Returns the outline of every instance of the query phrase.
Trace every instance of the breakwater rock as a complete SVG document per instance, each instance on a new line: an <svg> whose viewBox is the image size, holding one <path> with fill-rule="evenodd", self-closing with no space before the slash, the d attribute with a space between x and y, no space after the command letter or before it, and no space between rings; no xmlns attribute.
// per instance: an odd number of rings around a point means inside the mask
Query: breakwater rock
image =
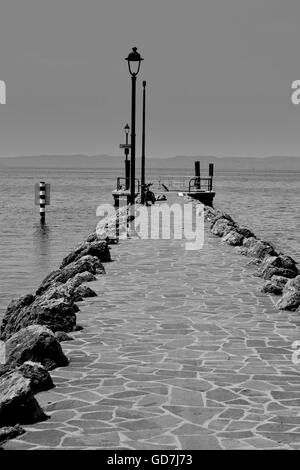
<svg viewBox="0 0 300 470"><path fill-rule="evenodd" d="M34 294L28 294L12 301L8 306L1 324L0 333L0 339L4 341L5 359L6 363L0 366L0 443L25 432L18 424L29 424L44 420L48 418L40 407L34 396L38 392L48 390L54 387L49 371L57 367L67 366L69 361L62 351L60 341L66 341L74 339L66 334L81 328L76 325L76 314L79 310L77 303L85 298L98 295L84 283L96 280L96 275L106 274L102 263L111 261L110 253L107 241L99 240L96 233L90 235L84 242L78 245L63 259L59 268L46 276Z"/></svg>
<svg viewBox="0 0 300 470"><path fill-rule="evenodd" d="M29 424L46 420L47 417L40 407L34 396L34 391L32 387L30 378L25 378L21 372L16 370L3 374L0 378L0 426L9 426L19 424Z"/></svg>
<svg viewBox="0 0 300 470"><path fill-rule="evenodd" d="M256 276L266 280L261 291L269 294L282 296L276 304L278 309L287 310L300 310L300 277L296 261L291 257L282 253L278 253L272 244L256 237L254 233L247 227L240 227L229 214L220 211L204 205L204 214L205 220L210 222L210 231L215 235L221 237L223 242L236 247L235 250L239 253L250 258L249 265L257 266L257 270L253 273Z"/></svg>

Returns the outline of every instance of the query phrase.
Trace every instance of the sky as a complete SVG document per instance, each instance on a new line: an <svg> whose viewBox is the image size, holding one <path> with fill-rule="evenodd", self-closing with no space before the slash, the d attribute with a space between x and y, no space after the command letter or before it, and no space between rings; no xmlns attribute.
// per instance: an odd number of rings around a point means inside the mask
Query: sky
<svg viewBox="0 0 300 470"><path fill-rule="evenodd" d="M133 46L137 47L144 59L137 81L137 156L141 150L142 94L142 81L147 80L146 135L146 157L166 157L178 155L254 156L281 155L300 155L300 107L291 103L291 83L300 78L300 26L300 0L57 0L1 0L0 33L0 80L5 81L7 91L6 104L0 104L0 156L59 154L120 155L119 144L125 141L123 127L130 121L131 89L130 77L125 59Z"/></svg>

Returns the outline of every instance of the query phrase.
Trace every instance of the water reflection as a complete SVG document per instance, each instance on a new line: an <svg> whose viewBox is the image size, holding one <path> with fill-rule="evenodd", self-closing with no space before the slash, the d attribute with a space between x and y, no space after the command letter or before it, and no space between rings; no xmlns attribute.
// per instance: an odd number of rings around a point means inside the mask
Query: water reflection
<svg viewBox="0 0 300 470"><path fill-rule="evenodd" d="M40 224L36 224L34 227L33 238L33 254L35 261L33 264L37 266L39 272L46 272L50 270L51 248L51 228L45 223L44 225Z"/></svg>

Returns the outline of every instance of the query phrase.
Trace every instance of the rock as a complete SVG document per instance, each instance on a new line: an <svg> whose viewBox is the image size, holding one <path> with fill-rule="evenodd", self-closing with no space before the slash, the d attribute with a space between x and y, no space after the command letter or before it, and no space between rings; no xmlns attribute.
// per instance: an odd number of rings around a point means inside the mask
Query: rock
<svg viewBox="0 0 300 470"><path fill-rule="evenodd" d="M104 274L105 272L104 268L102 264L98 258L90 255L86 255L81 257L77 260L69 264L62 269L54 271L47 276L42 282L35 295L40 295L44 293L53 283L66 283L69 279L73 278L77 274L82 273L87 271L93 274Z"/></svg>
<svg viewBox="0 0 300 470"><path fill-rule="evenodd" d="M262 292L277 295L281 295L282 293L282 287L273 284L271 280L267 280L261 289Z"/></svg>
<svg viewBox="0 0 300 470"><path fill-rule="evenodd" d="M89 287L84 285L81 285L75 290L74 295L75 296L74 299L76 302L81 301L85 298L98 296L97 295L97 293Z"/></svg>
<svg viewBox="0 0 300 470"><path fill-rule="evenodd" d="M1 325L0 332L0 336L3 330L4 331L6 327L6 325L11 315L17 315L23 308L27 307L32 304L36 297L30 294L29 295L25 295L11 301L8 306Z"/></svg>
<svg viewBox="0 0 300 470"><path fill-rule="evenodd" d="M236 230L238 233L242 235L244 239L252 238L256 239L256 237L254 233L246 227L237 227Z"/></svg>
<svg viewBox="0 0 300 470"><path fill-rule="evenodd" d="M78 246L68 255L63 259L60 269L62 269L66 266L82 257L87 255L91 255L96 257L102 262L107 262L111 261L110 253L108 245L106 241L102 240L94 240L91 242L84 242Z"/></svg>
<svg viewBox="0 0 300 470"><path fill-rule="evenodd" d="M218 221L213 222L211 229L211 232L215 235L221 237L225 236L228 233L233 230L234 230L234 226L231 221L225 218L220 218L216 220Z"/></svg>
<svg viewBox="0 0 300 470"><path fill-rule="evenodd" d="M55 387L55 386L49 373L40 363L30 362L32 361L27 361L17 368L12 365L7 364L3 366L0 366L0 377L5 374L9 372L18 371L22 374L24 378L30 379L30 383L32 391L36 393L49 390Z"/></svg>
<svg viewBox="0 0 300 470"><path fill-rule="evenodd" d="M261 240L255 239L253 237L246 239L247 240L243 245L244 248L247 248L247 252L245 254L250 257L262 259L266 257L267 256L272 256L276 255L276 253L273 247L267 242L265 242Z"/></svg>
<svg viewBox="0 0 300 470"><path fill-rule="evenodd" d="M262 290L262 292L268 293L276 295L281 295L283 291L283 289L288 280L288 278L281 276L277 275L273 275L271 279L266 281L264 285L261 290Z"/></svg>
<svg viewBox="0 0 300 470"><path fill-rule="evenodd" d="M43 293L38 299L38 303L43 303L52 299L56 299L63 298L69 302L74 302L78 301L78 295L77 291L79 287L82 283L96 280L96 277L92 274L88 272L85 272L77 274L64 283L56 282Z"/></svg>
<svg viewBox="0 0 300 470"><path fill-rule="evenodd" d="M295 277L298 273L296 266L296 262L292 258L285 255L280 255L278 256L266 256L263 260L259 269L255 274L260 277L262 277L265 279L270 279L274 275L279 275L284 276L290 278Z"/></svg>
<svg viewBox="0 0 300 470"><path fill-rule="evenodd" d="M30 379L31 388L34 393L38 393L40 392L49 390L55 387L50 374L42 365L42 364L30 361L26 361L19 367L16 369L22 373L23 377Z"/></svg>
<svg viewBox="0 0 300 470"><path fill-rule="evenodd" d="M17 425L13 426L7 426L0 428L0 443L4 443L10 439L13 439L20 435L24 434L26 432L25 431L21 426Z"/></svg>
<svg viewBox="0 0 300 470"><path fill-rule="evenodd" d="M54 335L57 340L57 341L62 342L66 341L70 341L74 340L74 338L62 331L58 331L54 333Z"/></svg>
<svg viewBox="0 0 300 470"><path fill-rule="evenodd" d="M46 327L39 325L32 325L19 331L9 338L6 343L6 364L16 367L21 365L27 361L37 362L43 365L47 370L51 370L56 367L60 367L68 365L68 360L63 352L60 344L57 340L52 332Z"/></svg>
<svg viewBox="0 0 300 470"><path fill-rule="evenodd" d="M212 221L210 229L211 228L212 228L215 223L220 219L224 219L228 220L231 224L231 225L236 226L236 224L235 222L230 215L221 211L216 211L215 210L216 214L213 220Z"/></svg>
<svg viewBox="0 0 300 470"><path fill-rule="evenodd" d="M250 248L255 245L257 241L256 237L252 236L250 237L245 237L243 241L243 246L246 248Z"/></svg>
<svg viewBox="0 0 300 470"><path fill-rule="evenodd" d="M215 218L217 214L215 210L212 208L208 206L204 206L204 220L207 221L212 222L214 218Z"/></svg>
<svg viewBox="0 0 300 470"><path fill-rule="evenodd" d="M300 305L300 274L296 277L288 280L283 290L283 294L282 298L278 301L277 306L279 309L286 310L292 310L294 311L298 309Z"/></svg>
<svg viewBox="0 0 300 470"><path fill-rule="evenodd" d="M265 272L263 276L264 279L271 279L274 275L288 278L290 279L295 277L296 275L297 274L293 271L285 268L273 267L269 267Z"/></svg>
<svg viewBox="0 0 300 470"><path fill-rule="evenodd" d="M8 426L18 424L31 424L48 419L48 418L42 410L33 395L30 379L23 377L20 371L12 371L5 374L0 377L0 426Z"/></svg>
<svg viewBox="0 0 300 470"><path fill-rule="evenodd" d="M44 298L40 299L37 297L33 303L28 306L20 310L6 312L1 327L1 340L9 339L8 338L18 331L31 325L45 325L53 331L62 331L69 332L73 331L76 324L76 312L80 310L76 304L62 298L46 300Z"/></svg>
<svg viewBox="0 0 300 470"><path fill-rule="evenodd" d="M241 234L234 230L232 231L223 236L222 241L228 243L229 245L238 246L242 245L243 238L245 238Z"/></svg>

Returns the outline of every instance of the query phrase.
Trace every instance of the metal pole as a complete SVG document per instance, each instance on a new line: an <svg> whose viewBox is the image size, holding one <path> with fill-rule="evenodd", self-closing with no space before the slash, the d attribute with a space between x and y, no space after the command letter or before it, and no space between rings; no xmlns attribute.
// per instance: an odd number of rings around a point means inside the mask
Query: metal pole
<svg viewBox="0 0 300 470"><path fill-rule="evenodd" d="M134 75L131 77L132 81L132 95L131 118L131 160L130 164L131 180L130 203L133 205L135 201L135 140L136 136L135 131L135 125L136 103L136 76Z"/></svg>
<svg viewBox="0 0 300 470"><path fill-rule="evenodd" d="M210 191L212 191L212 185L213 177L214 169L214 165L215 164L211 163L209 165L209 169L210 185Z"/></svg>
<svg viewBox="0 0 300 470"><path fill-rule="evenodd" d="M45 214L46 196L46 191L45 182L40 182L39 195L40 201L39 199L40 205L40 221L43 226L45 223Z"/></svg>
<svg viewBox="0 0 300 470"><path fill-rule="evenodd" d="M141 169L141 203L144 204L145 202L145 115L146 95L146 81L143 81L143 109L142 130L142 148Z"/></svg>
<svg viewBox="0 0 300 470"><path fill-rule="evenodd" d="M125 189L128 190L129 190L130 184L130 162L128 159L129 150L126 146L125 151ZM128 145L128 134L126 131L126 145Z"/></svg>
<svg viewBox="0 0 300 470"><path fill-rule="evenodd" d="M195 177L198 177L197 181L196 179L196 183L195 185L197 189L200 189L200 161L195 161Z"/></svg>

